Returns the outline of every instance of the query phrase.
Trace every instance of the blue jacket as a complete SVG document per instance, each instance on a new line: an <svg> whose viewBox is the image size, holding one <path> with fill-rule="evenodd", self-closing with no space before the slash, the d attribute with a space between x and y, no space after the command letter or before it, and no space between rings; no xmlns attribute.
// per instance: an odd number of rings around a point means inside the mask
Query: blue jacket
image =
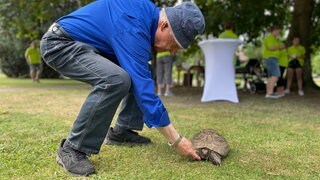
<svg viewBox="0 0 320 180"><path fill-rule="evenodd" d="M133 86L133 92L138 105L144 114L143 119L145 123L148 127L162 127L167 126L170 122L168 114L164 106L159 97L155 94L154 87L154 82L151 76L148 62L152 57L151 53L151 48L154 43L156 30L158 25L159 13L159 9L149 0L98 0L87 5L59 19L57 23L63 27L69 34L73 40L82 42L91 45L100 51L102 55L120 65L130 76Z"/></svg>

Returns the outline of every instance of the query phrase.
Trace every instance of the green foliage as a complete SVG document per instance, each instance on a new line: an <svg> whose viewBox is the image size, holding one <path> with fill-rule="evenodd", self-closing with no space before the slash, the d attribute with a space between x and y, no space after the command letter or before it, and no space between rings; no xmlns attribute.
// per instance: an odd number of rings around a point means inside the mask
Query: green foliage
<svg viewBox="0 0 320 180"><path fill-rule="evenodd" d="M23 41L19 40L16 39L14 34L8 33L7 34L3 33L0 37L0 67L3 73L11 77L25 77L28 73L28 66L24 58L24 51L25 47Z"/></svg>
<svg viewBox="0 0 320 180"><path fill-rule="evenodd" d="M312 59L312 73L315 74L320 74L320 51L318 51Z"/></svg>
<svg viewBox="0 0 320 180"><path fill-rule="evenodd" d="M320 22L319 24L320 18L320 1L318 0L316 0L315 6L313 12L312 23L311 36L311 40L312 46L319 47L320 47Z"/></svg>
<svg viewBox="0 0 320 180"><path fill-rule="evenodd" d="M42 35L52 23L60 17L74 10L82 5L93 0L81 0L83 1L75 0L48 0L44 1L36 0L24 1L26 0L0 0L0 11L3 15L0 20L2 24L2 29L5 31L9 31L15 33L18 39L25 39L29 40L40 39Z"/></svg>
<svg viewBox="0 0 320 180"><path fill-rule="evenodd" d="M26 49L31 41L37 39L39 40L51 24L60 17L91 1L92 0L48 0L44 1L38 0L32 0L28 1L22 0L0 0L0 31L1 35L0 48L0 66L3 72L10 77L25 77L28 73L28 68L23 56ZM52 70L52 69L45 65L43 76L46 77L57 77L60 75Z"/></svg>
<svg viewBox="0 0 320 180"><path fill-rule="evenodd" d="M159 7L168 6L169 6L169 7L174 5L177 1L178 0L150 0L152 1Z"/></svg>

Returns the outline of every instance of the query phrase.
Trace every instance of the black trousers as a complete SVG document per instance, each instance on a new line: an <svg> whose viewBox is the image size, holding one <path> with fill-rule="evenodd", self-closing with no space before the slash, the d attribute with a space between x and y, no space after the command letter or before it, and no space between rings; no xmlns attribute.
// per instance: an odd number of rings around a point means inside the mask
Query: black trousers
<svg viewBox="0 0 320 180"><path fill-rule="evenodd" d="M286 81L285 77L284 72L286 68L287 67L280 66L280 76L277 83L277 87L285 87L286 83Z"/></svg>

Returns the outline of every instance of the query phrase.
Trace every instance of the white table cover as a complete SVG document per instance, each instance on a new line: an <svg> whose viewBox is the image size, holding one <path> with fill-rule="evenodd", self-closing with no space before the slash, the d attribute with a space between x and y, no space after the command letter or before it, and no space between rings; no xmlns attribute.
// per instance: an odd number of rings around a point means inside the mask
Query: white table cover
<svg viewBox="0 0 320 180"><path fill-rule="evenodd" d="M204 102L222 100L230 101L235 103L239 103L235 82L235 75L234 64L233 60L235 52L237 48L241 43L241 41L237 39L210 39L199 42L199 45L204 53L205 57L205 81L203 93L201 101Z"/></svg>

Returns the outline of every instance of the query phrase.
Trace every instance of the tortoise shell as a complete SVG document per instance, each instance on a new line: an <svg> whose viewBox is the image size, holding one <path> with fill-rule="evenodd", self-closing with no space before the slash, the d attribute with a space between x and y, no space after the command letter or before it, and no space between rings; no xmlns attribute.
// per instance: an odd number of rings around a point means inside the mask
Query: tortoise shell
<svg viewBox="0 0 320 180"><path fill-rule="evenodd" d="M205 129L193 136L192 143L197 153L201 158L203 160L208 160L212 162L213 164L217 165L221 165L221 159L227 155L230 150L230 147L228 143L224 137L219 134L216 130L212 129Z"/></svg>

